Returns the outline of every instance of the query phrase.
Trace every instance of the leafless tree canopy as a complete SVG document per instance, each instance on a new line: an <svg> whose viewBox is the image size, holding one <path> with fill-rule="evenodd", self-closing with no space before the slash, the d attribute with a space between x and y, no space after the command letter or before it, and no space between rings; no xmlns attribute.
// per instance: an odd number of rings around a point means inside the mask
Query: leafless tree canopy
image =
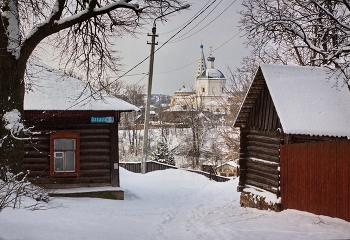
<svg viewBox="0 0 350 240"><path fill-rule="evenodd" d="M26 58L30 55L36 46L45 38L53 35L52 43L56 49L62 52L61 58L67 63L86 71L88 76L101 77L104 72L103 70L107 68L115 70L115 63L118 59L115 55L112 49L112 40L115 41L115 37L119 37L128 34L135 34L138 28L155 18L174 10L182 6L181 2L177 0L171 0L167 1L159 0L145 0L141 1L121 0L109 1L111 0L38 0L34 1L30 0L2 0L1 14L3 23L0 32L4 32L9 35L9 41L13 51L18 57L22 56Z"/></svg>
<svg viewBox="0 0 350 240"><path fill-rule="evenodd" d="M266 54L272 62L292 63L296 63L300 65L312 65L316 66L325 65L341 70L347 78L343 81L349 86L350 73L349 69L350 37L350 1L346 0L244 0L245 10L241 11L242 18L240 23L242 29L246 30L246 35L248 39L248 44L252 45L257 56L264 58Z"/></svg>

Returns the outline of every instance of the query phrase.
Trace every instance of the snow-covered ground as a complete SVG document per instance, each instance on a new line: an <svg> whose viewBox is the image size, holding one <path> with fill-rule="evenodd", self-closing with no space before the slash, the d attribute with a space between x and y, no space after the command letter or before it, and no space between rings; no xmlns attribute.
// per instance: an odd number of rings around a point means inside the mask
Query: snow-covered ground
<svg viewBox="0 0 350 240"><path fill-rule="evenodd" d="M350 223L342 220L294 210L288 210L277 213L272 211L265 211L239 207L239 193L236 192L237 180L221 183L211 181L203 176L183 170L167 170L148 173L144 175L132 173L121 168L121 187L125 189L125 201L85 198L53 198L49 205L43 205L46 209L33 211L23 206L32 204L28 198L21 209L6 209L0 212L0 240L83 239L181 239L341 239L350 238Z"/></svg>

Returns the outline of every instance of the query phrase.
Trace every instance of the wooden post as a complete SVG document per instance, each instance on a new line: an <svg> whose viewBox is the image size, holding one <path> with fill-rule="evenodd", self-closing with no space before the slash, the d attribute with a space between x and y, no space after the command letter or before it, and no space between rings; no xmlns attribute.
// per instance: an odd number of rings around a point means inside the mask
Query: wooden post
<svg viewBox="0 0 350 240"><path fill-rule="evenodd" d="M288 140L288 134L286 134L284 133L282 128L278 128L277 131L276 135L278 136L280 141L279 146L280 151L279 160L279 167L281 167L281 146L285 144L285 136L287 136L286 140L287 139ZM277 198L281 197L281 191L280 193L281 185L281 173L279 169L278 179L279 187L276 194ZM281 205L280 208L279 210L281 210ZM288 141L286 142L288 143Z"/></svg>
<svg viewBox="0 0 350 240"><path fill-rule="evenodd" d="M119 174L119 155L118 134L118 129L119 115L117 112L115 116L115 121L114 123L110 123L110 159L111 179L111 186L114 187L120 187Z"/></svg>
<svg viewBox="0 0 350 240"><path fill-rule="evenodd" d="M245 186L246 179L247 165L246 167L247 148L247 137L249 130L249 128L245 128L244 126L241 126L240 131L240 150L239 169L239 183L237 189L238 192L242 192Z"/></svg>

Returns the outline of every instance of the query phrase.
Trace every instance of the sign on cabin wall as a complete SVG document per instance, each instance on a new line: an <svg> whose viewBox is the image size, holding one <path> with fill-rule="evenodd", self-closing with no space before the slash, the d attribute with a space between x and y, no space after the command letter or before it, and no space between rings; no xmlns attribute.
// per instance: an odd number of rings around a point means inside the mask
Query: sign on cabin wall
<svg viewBox="0 0 350 240"><path fill-rule="evenodd" d="M114 123L114 117L112 116L93 116L95 117L91 117L91 123Z"/></svg>

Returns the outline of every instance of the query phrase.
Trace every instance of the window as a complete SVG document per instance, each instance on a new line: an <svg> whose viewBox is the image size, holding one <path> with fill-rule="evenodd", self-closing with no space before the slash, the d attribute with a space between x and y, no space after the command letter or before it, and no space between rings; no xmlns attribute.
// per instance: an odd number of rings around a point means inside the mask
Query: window
<svg viewBox="0 0 350 240"><path fill-rule="evenodd" d="M59 131L61 132L52 133L50 136L50 177L62 177L66 176L70 177L79 175L80 157L80 137L79 133L76 133L68 131Z"/></svg>
<svg viewBox="0 0 350 240"><path fill-rule="evenodd" d="M202 92L204 93L205 92L205 88L202 88Z"/></svg>

